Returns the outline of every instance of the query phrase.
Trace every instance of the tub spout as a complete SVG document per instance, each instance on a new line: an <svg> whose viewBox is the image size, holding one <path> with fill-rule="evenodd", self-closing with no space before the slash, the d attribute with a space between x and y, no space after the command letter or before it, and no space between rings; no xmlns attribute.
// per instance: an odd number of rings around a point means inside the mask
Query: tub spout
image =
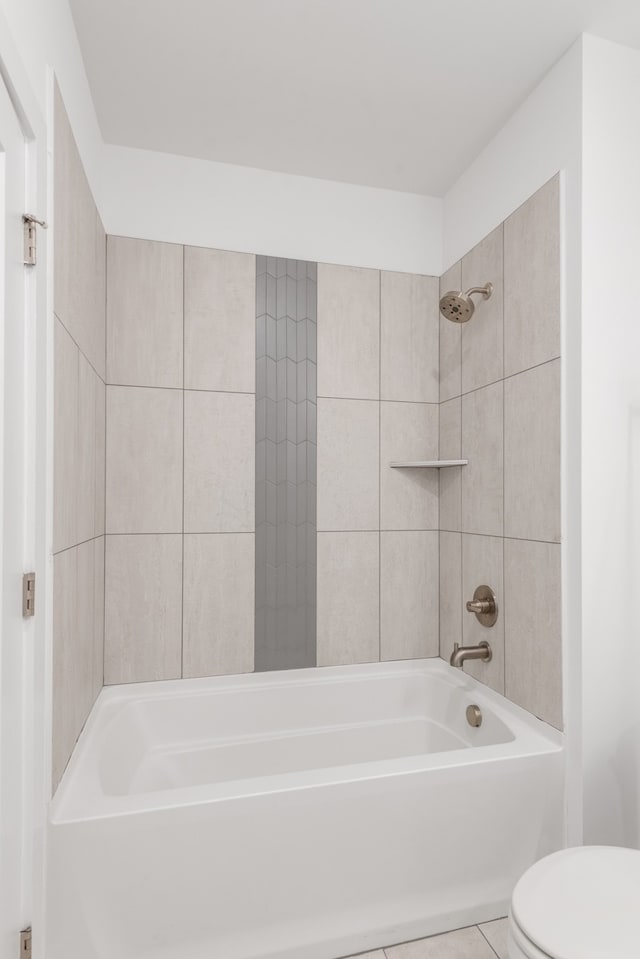
<svg viewBox="0 0 640 959"><path fill-rule="evenodd" d="M457 643L454 644L454 649L450 658L450 665L454 667L461 668L466 660L481 660L485 662L491 661L492 657L492 651L489 643L484 641L479 644L474 646L461 646Z"/></svg>

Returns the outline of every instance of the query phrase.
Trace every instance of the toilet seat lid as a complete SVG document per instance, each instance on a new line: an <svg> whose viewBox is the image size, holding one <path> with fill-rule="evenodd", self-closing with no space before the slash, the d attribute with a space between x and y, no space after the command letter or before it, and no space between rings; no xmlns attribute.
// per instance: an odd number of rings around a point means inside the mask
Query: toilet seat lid
<svg viewBox="0 0 640 959"><path fill-rule="evenodd" d="M511 909L512 917L529 940L552 959L638 959L640 955L640 851L617 847L592 847L569 848L546 857L538 862L526 872L515 887Z"/></svg>

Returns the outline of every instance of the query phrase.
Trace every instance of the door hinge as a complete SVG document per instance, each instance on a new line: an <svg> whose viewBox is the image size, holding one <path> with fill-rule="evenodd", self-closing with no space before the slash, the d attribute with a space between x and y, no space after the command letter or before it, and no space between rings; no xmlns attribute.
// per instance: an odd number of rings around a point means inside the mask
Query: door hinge
<svg viewBox="0 0 640 959"><path fill-rule="evenodd" d="M30 927L20 932L20 959L32 959L32 931Z"/></svg>
<svg viewBox="0 0 640 959"><path fill-rule="evenodd" d="M24 230L24 265L35 265L37 260L36 241L36 226L39 225L44 229L48 229L48 224L44 221L38 219L34 216L30 214L24 214L22 218Z"/></svg>
<svg viewBox="0 0 640 959"><path fill-rule="evenodd" d="M31 572L23 574L23 617L32 617L35 613L35 594L36 576L35 572Z"/></svg>

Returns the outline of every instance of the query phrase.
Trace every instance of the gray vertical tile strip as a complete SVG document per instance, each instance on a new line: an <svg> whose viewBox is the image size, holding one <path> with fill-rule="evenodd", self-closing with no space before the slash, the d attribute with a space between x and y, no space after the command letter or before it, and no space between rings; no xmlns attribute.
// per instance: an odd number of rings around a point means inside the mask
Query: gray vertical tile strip
<svg viewBox="0 0 640 959"><path fill-rule="evenodd" d="M316 552L317 412L316 336L317 264L258 255L256 262L256 552L255 667L257 671L316 666Z"/></svg>

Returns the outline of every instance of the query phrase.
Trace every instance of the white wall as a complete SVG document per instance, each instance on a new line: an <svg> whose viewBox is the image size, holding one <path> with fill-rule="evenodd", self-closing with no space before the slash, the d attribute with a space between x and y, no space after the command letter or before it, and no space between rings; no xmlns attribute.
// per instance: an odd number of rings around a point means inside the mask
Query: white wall
<svg viewBox="0 0 640 959"><path fill-rule="evenodd" d="M47 117L48 92L48 68L54 69L65 102L85 169L94 194L98 197L102 162L102 139L69 6L67 0L0 0L0 10L4 15L15 46L19 51L42 115Z"/></svg>
<svg viewBox="0 0 640 959"><path fill-rule="evenodd" d="M411 272L441 273L442 203L439 199L283 174L163 154L104 145L93 104L68 0L0 0L0 7L23 61L42 113L47 115L47 67L54 70L92 190L107 232L182 243Z"/></svg>
<svg viewBox="0 0 640 959"><path fill-rule="evenodd" d="M107 233L238 251L418 273L440 274L442 258L442 201L436 198L277 173L250 168L110 145L104 149L103 191L100 206Z"/></svg>
<svg viewBox="0 0 640 959"><path fill-rule="evenodd" d="M584 611L583 626L585 825L585 841L640 846L640 538L640 317L635 291L640 262L640 52L588 36L584 45L584 104L583 317L582 340L583 376L583 549Z"/></svg>
<svg viewBox="0 0 640 959"><path fill-rule="evenodd" d="M0 7L24 64L43 116L47 108L47 67L55 72L87 175L107 232L150 239L402 271L440 275L442 255L442 203L440 199L276 173L170 155L104 145L67 0L0 0Z"/></svg>
<svg viewBox="0 0 640 959"><path fill-rule="evenodd" d="M564 712L568 754L568 842L579 843L582 835L581 726L581 516L580 504L581 466L580 456L581 388L581 279L582 127L582 40L578 40L557 63L449 191L444 200L444 265L448 268L508 216L554 174L562 170L563 290L562 318L563 408L563 467L562 490L563 528L563 571Z"/></svg>
<svg viewBox="0 0 640 959"><path fill-rule="evenodd" d="M443 262L446 270L508 216L559 170L566 170L571 177L568 200L571 205L570 214L574 215L579 207L581 139L581 41L577 41L555 65L447 193L444 199L444 239Z"/></svg>

